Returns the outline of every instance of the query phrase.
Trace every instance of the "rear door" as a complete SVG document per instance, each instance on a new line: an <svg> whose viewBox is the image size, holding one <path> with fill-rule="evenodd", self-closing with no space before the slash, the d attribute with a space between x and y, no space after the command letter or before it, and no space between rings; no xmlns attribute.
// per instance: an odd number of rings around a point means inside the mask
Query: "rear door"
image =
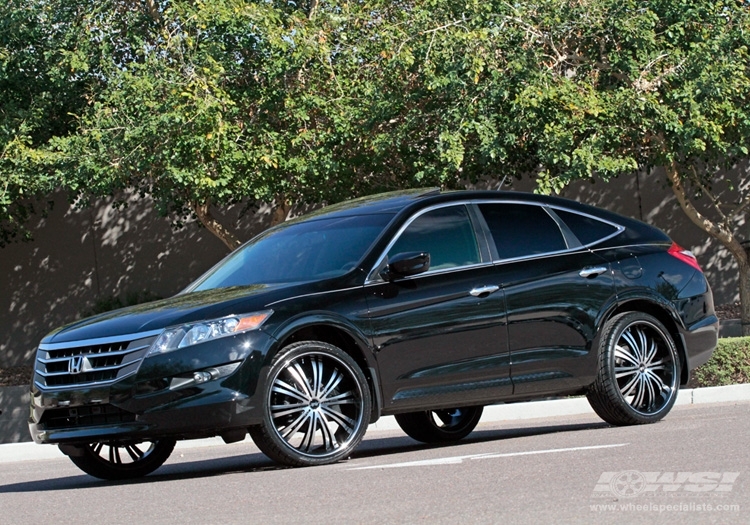
<svg viewBox="0 0 750 525"><path fill-rule="evenodd" d="M552 209L538 203L515 202L478 202L478 207L491 235L493 257L505 295L508 337L514 396L574 390L591 382L596 372L597 356L593 344L603 306L615 298L615 287L609 263L585 247Z"/></svg>

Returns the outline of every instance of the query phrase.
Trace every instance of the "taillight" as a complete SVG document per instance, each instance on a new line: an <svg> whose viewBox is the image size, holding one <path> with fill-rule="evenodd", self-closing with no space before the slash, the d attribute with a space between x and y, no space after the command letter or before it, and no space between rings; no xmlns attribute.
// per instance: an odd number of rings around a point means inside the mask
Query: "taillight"
<svg viewBox="0 0 750 525"><path fill-rule="evenodd" d="M673 242L668 251L669 254L694 268L697 270L702 272L702 269L699 264L694 254L689 250L683 248L676 243Z"/></svg>

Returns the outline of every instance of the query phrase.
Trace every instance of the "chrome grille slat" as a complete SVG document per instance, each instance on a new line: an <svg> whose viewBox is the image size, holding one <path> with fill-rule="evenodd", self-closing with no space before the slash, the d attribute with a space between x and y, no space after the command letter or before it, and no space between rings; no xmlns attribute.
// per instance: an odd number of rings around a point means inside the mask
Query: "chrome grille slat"
<svg viewBox="0 0 750 525"><path fill-rule="evenodd" d="M106 386L136 373L147 351L157 334L153 332L136 334L85 341L77 341L69 343L41 344L37 353L34 382L42 390L53 388L58 389L86 388Z"/></svg>
<svg viewBox="0 0 750 525"><path fill-rule="evenodd" d="M119 351L103 352L92 352L85 354L74 354L77 355L81 355L84 357L93 357L93 358L105 356L109 357L113 356L126 355L148 348L148 345L142 345L140 346ZM72 355L68 356L51 358L45 358L39 357L37 361L47 364L57 362L67 362ZM47 355L51 352L46 351Z"/></svg>
<svg viewBox="0 0 750 525"><path fill-rule="evenodd" d="M110 385L116 381L109 380L107 381L96 381L88 383L82 384L76 384L65 386L63 385L59 386L55 386L55 389L76 388L84 387L89 388L94 388L106 386ZM121 380L135 374L135 371L123 375L116 378L117 381ZM39 388L44 389L50 388L48 386L36 380L35 383Z"/></svg>
<svg viewBox="0 0 750 525"><path fill-rule="evenodd" d="M97 367L91 372L98 372L112 370L118 370L124 367L121 365L115 365L111 366ZM66 372L46 372L39 370L35 371L45 377L57 376L62 375L69 375L69 372L65 371ZM82 372L81 374L86 373Z"/></svg>

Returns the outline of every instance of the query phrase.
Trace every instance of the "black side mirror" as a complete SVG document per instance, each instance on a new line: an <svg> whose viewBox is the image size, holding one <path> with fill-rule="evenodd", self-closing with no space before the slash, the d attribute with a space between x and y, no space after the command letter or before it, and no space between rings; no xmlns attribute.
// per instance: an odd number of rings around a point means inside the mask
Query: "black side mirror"
<svg viewBox="0 0 750 525"><path fill-rule="evenodd" d="M426 272L430 266L430 254L426 252L407 252L405 253L399 253L389 258L387 266L379 273L387 282L400 277L406 277Z"/></svg>

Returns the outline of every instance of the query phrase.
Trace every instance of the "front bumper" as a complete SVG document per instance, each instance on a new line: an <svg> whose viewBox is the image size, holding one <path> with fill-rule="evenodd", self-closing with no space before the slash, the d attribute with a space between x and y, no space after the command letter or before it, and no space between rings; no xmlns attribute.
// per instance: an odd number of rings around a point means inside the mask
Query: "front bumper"
<svg viewBox="0 0 750 525"><path fill-rule="evenodd" d="M258 383L266 357L275 340L260 331L253 331L142 359L135 370L124 377L107 382L47 386L40 363L49 357L42 348L38 353L37 370L32 387L29 427L32 438L38 443L75 444L112 440L152 440L166 437L184 439L221 435L236 429L242 429L260 422L261 410L256 398ZM75 342L70 348L89 348L85 342Z"/></svg>

